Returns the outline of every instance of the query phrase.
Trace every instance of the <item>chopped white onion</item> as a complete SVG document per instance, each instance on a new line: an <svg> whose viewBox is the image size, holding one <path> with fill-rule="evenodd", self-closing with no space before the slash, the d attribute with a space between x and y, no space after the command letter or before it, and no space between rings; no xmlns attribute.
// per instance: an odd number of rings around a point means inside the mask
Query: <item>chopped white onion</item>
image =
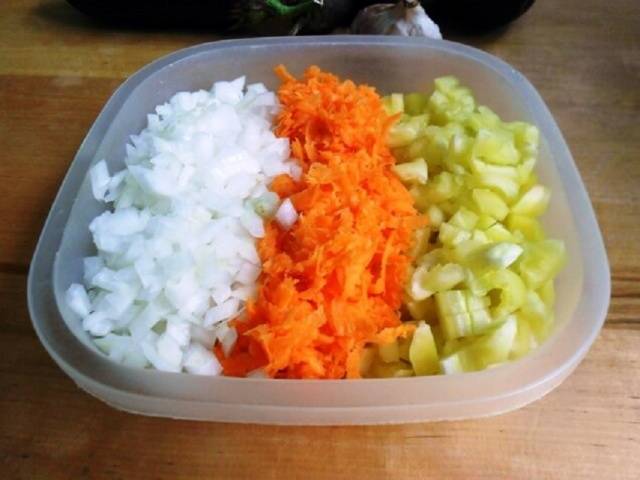
<svg viewBox="0 0 640 480"><path fill-rule="evenodd" d="M230 298L221 304L213 307L206 312L203 324L206 327L210 327L224 320L233 318L237 315L239 308L239 301L235 298Z"/></svg>
<svg viewBox="0 0 640 480"><path fill-rule="evenodd" d="M190 330L190 326L188 322L182 321L176 316L176 320L169 320L166 327L166 334L170 336L181 347L187 346L189 344L191 337Z"/></svg>
<svg viewBox="0 0 640 480"><path fill-rule="evenodd" d="M222 371L222 367L213 353L197 343L194 343L190 345L185 354L184 367L187 372L200 375L217 375Z"/></svg>
<svg viewBox="0 0 640 480"><path fill-rule="evenodd" d="M303 171L301 166L298 163L294 162L292 163L291 163L289 167L290 175L295 182L296 180L296 182L301 180Z"/></svg>
<svg viewBox="0 0 640 480"><path fill-rule="evenodd" d="M102 258L97 256L87 257L83 258L84 276L84 280L85 284L91 285L93 279L98 272L104 268L104 262Z"/></svg>
<svg viewBox="0 0 640 480"><path fill-rule="evenodd" d="M235 279L240 283L244 285L253 285L259 276L261 271L260 267L252 263L248 262L243 262Z"/></svg>
<svg viewBox="0 0 640 480"><path fill-rule="evenodd" d="M84 287L79 284L72 284L68 289L66 293L66 302L73 312L83 318L89 315L91 308L91 302Z"/></svg>
<svg viewBox="0 0 640 480"><path fill-rule="evenodd" d="M89 171L92 192L95 199L100 201L104 199L106 193L111 179L110 178L106 162L105 160L100 160Z"/></svg>
<svg viewBox="0 0 640 480"><path fill-rule="evenodd" d="M112 324L103 312L95 312L84 317L82 325L84 330L88 331L92 335L98 337L104 336L110 332L112 328Z"/></svg>
<svg viewBox="0 0 640 480"><path fill-rule="evenodd" d="M228 328L225 334L220 340L222 347L224 355L227 356L229 355L236 341L238 336L235 328Z"/></svg>
<svg viewBox="0 0 640 480"><path fill-rule="evenodd" d="M168 364L173 368L179 370L182 362L183 353L178 342L167 332L164 332L158 339L156 345L158 355Z"/></svg>
<svg viewBox="0 0 640 480"><path fill-rule="evenodd" d="M275 217L277 221L282 227L283 229L288 230L294 225L297 220L298 216L297 212L295 208L289 198L286 198L281 204L276 213Z"/></svg>
<svg viewBox="0 0 640 480"><path fill-rule="evenodd" d="M110 175L105 160L100 160L88 172L94 198L108 203L113 207L94 218L89 227L98 251L96 256L84 258L84 285L72 284L66 293L66 301L72 311L82 319L83 328L95 337L96 344L112 359L128 365L209 375L219 374L222 368L210 349L217 339L228 354L236 340L237 332L225 323L239 315L246 301L255 295L261 265L255 239L265 236L264 219L275 215L279 222L290 227L298 217L290 201L285 200L276 213L280 198L267 188L275 176L285 172L298 179L302 171L290 157L289 141L273 134L273 120L279 109L276 95L261 84L245 86L245 77L228 82L216 82L210 91L180 92L147 116L147 126L126 145L125 169Z"/></svg>

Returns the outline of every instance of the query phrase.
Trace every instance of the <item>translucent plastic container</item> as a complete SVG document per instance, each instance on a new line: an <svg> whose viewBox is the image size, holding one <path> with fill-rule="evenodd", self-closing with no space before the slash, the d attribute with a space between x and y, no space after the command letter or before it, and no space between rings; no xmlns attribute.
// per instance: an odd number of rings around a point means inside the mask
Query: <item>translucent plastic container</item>
<svg viewBox="0 0 640 480"><path fill-rule="evenodd" d="M381 37L328 36L322 37L255 39L214 42L179 51L150 64L128 79L112 96L90 130L71 165L50 212L33 258L28 283L29 309L39 339L60 367L83 389L119 409L150 415L219 421L282 424L365 424L415 422L488 416L511 410L538 399L561 383L579 363L598 334L606 315L610 293L610 274L601 235L586 192L565 141L539 94L521 74L499 59L475 49L445 41ZM146 115L178 91L209 88L214 81L246 75L250 82L260 81L277 89L273 67L282 62L296 75L311 63L356 81L372 84L383 93L398 91L430 91L434 77L452 73L472 88L480 103L488 105L505 119L530 121L540 127L542 142L538 171L541 181L553 189L551 206L543 221L550 236L565 240L570 261L557 280L556 329L548 341L524 359L486 371L446 376L353 380L279 380L206 377L129 368L113 363L97 350L63 301L65 288L82 279L82 258L94 253L88 229L89 221L105 207L92 198L86 174L91 164L105 157L112 172L123 167L127 137L145 127Z"/></svg>

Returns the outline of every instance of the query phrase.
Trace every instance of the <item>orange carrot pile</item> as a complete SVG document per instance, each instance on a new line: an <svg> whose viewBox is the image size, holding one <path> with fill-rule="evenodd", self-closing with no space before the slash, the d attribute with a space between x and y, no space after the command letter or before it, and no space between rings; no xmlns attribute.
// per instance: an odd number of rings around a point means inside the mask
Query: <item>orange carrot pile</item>
<svg viewBox="0 0 640 480"><path fill-rule="evenodd" d="M242 376L261 366L271 378L355 378L360 376L360 355L366 343L387 343L410 333L413 327L401 323L398 312L410 262L409 254L414 230L425 221L417 215L411 195L391 171L394 160L386 144L388 131L395 119L385 113L380 98L373 88L344 81L315 67L308 68L302 80L296 79L281 66L275 70L283 82L278 94L283 108L277 119L277 135L290 138L293 157L297 159L303 169L302 179L297 183L287 176L278 177L270 187L282 197L289 196L299 215L297 222L287 231L271 220L258 247L263 266L257 299L248 305L245 319L234 321L240 337L228 358L216 350L227 375Z"/></svg>

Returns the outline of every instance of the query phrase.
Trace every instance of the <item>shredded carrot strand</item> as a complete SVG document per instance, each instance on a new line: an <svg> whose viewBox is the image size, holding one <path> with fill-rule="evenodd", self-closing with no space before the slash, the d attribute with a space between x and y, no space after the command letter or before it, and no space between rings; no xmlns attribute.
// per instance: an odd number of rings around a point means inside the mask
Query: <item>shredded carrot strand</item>
<svg viewBox="0 0 640 480"><path fill-rule="evenodd" d="M225 374L241 376L260 366L272 378L359 378L360 355L366 343L387 343L410 333L413 327L402 323L398 313L410 262L409 253L415 228L423 222L414 208L411 195L391 171L394 161L386 142L388 130L396 119L385 114L380 98L373 88L343 80L312 66L299 81L280 65L275 69L282 82L278 93L282 108L277 120L276 135L290 138L293 155L299 162L304 174L299 182L279 176L271 186L281 197L289 195L299 215L298 220L288 232L273 221L268 223L265 236L257 246L263 265L257 300L248 306L246 318L234 322L240 336L228 359L217 349Z"/></svg>

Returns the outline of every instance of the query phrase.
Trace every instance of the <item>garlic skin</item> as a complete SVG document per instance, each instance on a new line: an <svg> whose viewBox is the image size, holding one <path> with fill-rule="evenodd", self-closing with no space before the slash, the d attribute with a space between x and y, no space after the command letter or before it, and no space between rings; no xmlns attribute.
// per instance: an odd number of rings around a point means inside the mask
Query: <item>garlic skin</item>
<svg viewBox="0 0 640 480"><path fill-rule="evenodd" d="M420 36L435 39L443 39L442 35L438 26L426 13L421 4L411 8L406 8L404 18L397 21L394 25L389 34L393 35L412 36Z"/></svg>
<svg viewBox="0 0 640 480"><path fill-rule="evenodd" d="M374 4L364 8L357 14L350 27L351 33L356 34L372 34L385 35L389 33L397 21L403 17L404 12L402 3L395 4L387 3Z"/></svg>
<svg viewBox="0 0 640 480"><path fill-rule="evenodd" d="M400 0L396 4L386 3L370 5L359 12L351 26L351 33L358 34L392 35L411 36L419 36L437 39L443 39L439 28L426 13L418 0Z"/></svg>

